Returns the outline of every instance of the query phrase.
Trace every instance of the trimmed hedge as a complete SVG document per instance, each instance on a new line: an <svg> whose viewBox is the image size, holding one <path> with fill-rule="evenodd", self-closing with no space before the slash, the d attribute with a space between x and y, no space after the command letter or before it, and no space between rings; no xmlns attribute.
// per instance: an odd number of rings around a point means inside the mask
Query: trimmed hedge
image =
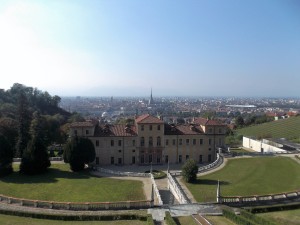
<svg viewBox="0 0 300 225"><path fill-rule="evenodd" d="M167 174L160 170L152 170L152 172L154 179L162 179L167 177ZM145 171L145 173L150 173L150 171Z"/></svg>
<svg viewBox="0 0 300 225"><path fill-rule="evenodd" d="M239 225L258 225L255 222L251 221L246 218L245 217L236 215L233 211L227 209L223 209L223 216L230 220Z"/></svg>
<svg viewBox="0 0 300 225"><path fill-rule="evenodd" d="M264 218L256 216L256 215L244 210L241 210L241 216L248 219L248 220L253 221L258 224L263 225L274 225L277 223L274 223Z"/></svg>
<svg viewBox="0 0 300 225"><path fill-rule="evenodd" d="M153 218L151 214L148 214L147 217L147 225L155 225Z"/></svg>
<svg viewBox="0 0 300 225"><path fill-rule="evenodd" d="M300 203L296 203L294 204L284 204L269 206L255 207L247 208L248 211L252 213L264 213L269 212L282 211L287 210L300 209Z"/></svg>
<svg viewBox="0 0 300 225"><path fill-rule="evenodd" d="M177 224L173 218L171 216L170 212L166 211L165 214L165 221L167 225L177 225Z"/></svg>
<svg viewBox="0 0 300 225"><path fill-rule="evenodd" d="M137 220L146 221L150 220L149 218L150 216L153 222L153 220L151 215L145 215L127 214L123 214L95 215L73 215L53 214L39 213L20 211L15 211L0 209L0 214L15 216L27 217L39 219L59 220L68 221L102 221L123 220ZM147 223L150 224L152 223Z"/></svg>

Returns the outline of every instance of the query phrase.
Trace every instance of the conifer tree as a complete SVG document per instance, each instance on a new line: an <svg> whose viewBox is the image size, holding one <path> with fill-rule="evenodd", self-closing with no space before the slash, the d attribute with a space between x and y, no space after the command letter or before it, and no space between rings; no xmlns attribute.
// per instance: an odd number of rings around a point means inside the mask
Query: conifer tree
<svg viewBox="0 0 300 225"><path fill-rule="evenodd" d="M42 125L43 121L41 116L40 116L38 112L35 112L33 116L33 120L32 120L30 129L31 139L26 149L23 154L22 160L20 166L20 172L26 174L39 174L45 172L50 165L49 156L48 157L47 147L45 143L44 130L43 132Z"/></svg>
<svg viewBox="0 0 300 225"><path fill-rule="evenodd" d="M4 135L0 134L0 177L3 176L4 176L12 172L13 171L12 167L13 155L13 150L8 141L5 137Z"/></svg>

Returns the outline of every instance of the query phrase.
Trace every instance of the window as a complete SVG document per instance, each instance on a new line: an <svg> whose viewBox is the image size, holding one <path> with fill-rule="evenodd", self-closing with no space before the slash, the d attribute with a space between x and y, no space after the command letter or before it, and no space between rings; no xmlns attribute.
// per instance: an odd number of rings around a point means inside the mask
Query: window
<svg viewBox="0 0 300 225"><path fill-rule="evenodd" d="M114 157L111 157L111 164L114 164Z"/></svg>
<svg viewBox="0 0 300 225"><path fill-rule="evenodd" d="M169 143L169 140L167 138L166 140L166 145L170 144Z"/></svg>
<svg viewBox="0 0 300 225"><path fill-rule="evenodd" d="M122 164L122 158L118 158L118 164Z"/></svg>
<svg viewBox="0 0 300 225"><path fill-rule="evenodd" d="M89 133L89 130L86 130L86 135L90 134Z"/></svg>
<svg viewBox="0 0 300 225"><path fill-rule="evenodd" d="M203 139L200 139L200 145L204 144L203 143Z"/></svg>
<svg viewBox="0 0 300 225"><path fill-rule="evenodd" d="M208 132L211 133L212 133L212 127L211 129L210 127Z"/></svg>
<svg viewBox="0 0 300 225"><path fill-rule="evenodd" d="M149 130L152 131L152 125L149 125Z"/></svg>
<svg viewBox="0 0 300 225"><path fill-rule="evenodd" d="M157 156L157 163L160 163L160 156Z"/></svg>
<svg viewBox="0 0 300 225"><path fill-rule="evenodd" d="M144 137L141 137L140 142L140 146L144 146L145 144Z"/></svg>
<svg viewBox="0 0 300 225"><path fill-rule="evenodd" d="M189 155L186 155L186 160L190 159L189 158Z"/></svg>
<svg viewBox="0 0 300 225"><path fill-rule="evenodd" d="M118 140L118 146L122 146L122 140Z"/></svg>
<svg viewBox="0 0 300 225"><path fill-rule="evenodd" d="M222 140L223 139L219 138L219 146L223 145L222 144Z"/></svg>
<svg viewBox="0 0 300 225"><path fill-rule="evenodd" d="M132 140L132 146L135 146L135 140Z"/></svg>
<svg viewBox="0 0 300 225"><path fill-rule="evenodd" d="M211 154L209 154L208 157L208 162L211 162Z"/></svg>
<svg viewBox="0 0 300 225"><path fill-rule="evenodd" d="M111 146L114 146L114 140L111 140Z"/></svg>
<svg viewBox="0 0 300 225"><path fill-rule="evenodd" d="M209 139L209 145L211 145L212 141L213 140Z"/></svg>
<svg viewBox="0 0 300 225"><path fill-rule="evenodd" d="M99 165L99 157L96 157L96 165Z"/></svg>
<svg viewBox="0 0 300 225"><path fill-rule="evenodd" d="M157 128L157 130L160 130L160 125L158 125Z"/></svg>
<svg viewBox="0 0 300 225"><path fill-rule="evenodd" d="M189 145L189 141L191 140L187 139L186 140L186 145Z"/></svg>
<svg viewBox="0 0 300 225"><path fill-rule="evenodd" d="M196 145L196 139L193 139L193 145Z"/></svg>
<svg viewBox="0 0 300 225"><path fill-rule="evenodd" d="M211 151L211 148L209 148L209 151Z"/></svg>
<svg viewBox="0 0 300 225"><path fill-rule="evenodd" d="M143 165L144 161L144 155L142 155L140 159L140 160Z"/></svg>
<svg viewBox="0 0 300 225"><path fill-rule="evenodd" d="M179 145L182 145L182 139L179 139Z"/></svg>
<svg viewBox="0 0 300 225"><path fill-rule="evenodd" d="M203 156L201 155L199 155L199 163L202 163L203 161Z"/></svg>
<svg viewBox="0 0 300 225"><path fill-rule="evenodd" d="M135 156L132 156L132 164L135 164Z"/></svg>
<svg viewBox="0 0 300 225"><path fill-rule="evenodd" d="M223 133L223 132L221 128L219 128L219 133Z"/></svg>
<svg viewBox="0 0 300 225"><path fill-rule="evenodd" d="M132 152L135 153L135 150L133 148Z"/></svg>
<svg viewBox="0 0 300 225"><path fill-rule="evenodd" d="M157 137L157 146L161 146L161 138L159 137Z"/></svg>
<svg viewBox="0 0 300 225"><path fill-rule="evenodd" d="M166 155L165 157L165 161L167 164L169 160L168 159L168 155Z"/></svg>
<svg viewBox="0 0 300 225"><path fill-rule="evenodd" d="M179 163L182 163L182 155L179 155Z"/></svg>
<svg viewBox="0 0 300 225"><path fill-rule="evenodd" d="M176 139L173 139L173 145L176 145Z"/></svg>
<svg viewBox="0 0 300 225"><path fill-rule="evenodd" d="M141 131L144 131L144 125L141 125Z"/></svg>
<svg viewBox="0 0 300 225"><path fill-rule="evenodd" d="M95 144L97 148L99 145L99 140L96 140L96 144Z"/></svg>
<svg viewBox="0 0 300 225"><path fill-rule="evenodd" d="M117 151L120 153L123 151L121 150Z"/></svg>
<svg viewBox="0 0 300 225"><path fill-rule="evenodd" d="M152 147L153 145L153 138L151 137L149 137L149 147Z"/></svg>
<svg viewBox="0 0 300 225"><path fill-rule="evenodd" d="M147 156L149 157L149 163L153 162L152 161L152 155Z"/></svg>
<svg viewBox="0 0 300 225"><path fill-rule="evenodd" d="M74 130L74 134L77 135L77 130Z"/></svg>

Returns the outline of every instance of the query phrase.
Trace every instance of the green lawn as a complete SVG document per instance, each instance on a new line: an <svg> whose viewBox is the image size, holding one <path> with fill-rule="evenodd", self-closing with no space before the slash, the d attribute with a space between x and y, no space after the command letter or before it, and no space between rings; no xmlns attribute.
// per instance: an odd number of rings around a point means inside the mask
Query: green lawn
<svg viewBox="0 0 300 225"><path fill-rule="evenodd" d="M257 214L257 215L274 221L278 223L278 224L287 225L299 225L300 223L300 209L296 209L294 210L282 211Z"/></svg>
<svg viewBox="0 0 300 225"><path fill-rule="evenodd" d="M218 225L236 225L235 223L226 218L222 216L205 216L206 219L213 224Z"/></svg>
<svg viewBox="0 0 300 225"><path fill-rule="evenodd" d="M179 217L174 217L175 222L180 225L195 225L199 224L191 217L193 216L183 216Z"/></svg>
<svg viewBox="0 0 300 225"><path fill-rule="evenodd" d="M216 201L216 195L217 181L220 180L221 186L221 194L224 196L236 196L259 195L284 192L287 191L291 191L300 189L300 164L290 158L284 157L255 157L251 158L229 159L227 164L223 169L207 175L199 177L195 183L191 184L187 183L187 186L195 198L199 202Z"/></svg>
<svg viewBox="0 0 300 225"><path fill-rule="evenodd" d="M286 138L292 140L296 142L299 141L300 127L300 116L296 117L292 117L287 119L280 120L252 126L236 130L238 134L241 134L247 136L252 136L257 137L261 136L270 135L274 138Z"/></svg>
<svg viewBox="0 0 300 225"><path fill-rule="evenodd" d="M121 180L109 178L101 178L93 176L86 172L75 173L70 171L68 164L53 164L49 170L49 172L41 175L32 176L20 175L18 171L8 176L0 179L0 193L4 195L22 198L41 200L79 202L96 202L138 200L145 200L143 189L143 183L140 181Z"/></svg>
<svg viewBox="0 0 300 225"><path fill-rule="evenodd" d="M52 220L36 219L24 217L12 216L4 215L0 215L0 224L3 225L146 225L147 223L143 221L135 220L129 220L109 221L64 221Z"/></svg>

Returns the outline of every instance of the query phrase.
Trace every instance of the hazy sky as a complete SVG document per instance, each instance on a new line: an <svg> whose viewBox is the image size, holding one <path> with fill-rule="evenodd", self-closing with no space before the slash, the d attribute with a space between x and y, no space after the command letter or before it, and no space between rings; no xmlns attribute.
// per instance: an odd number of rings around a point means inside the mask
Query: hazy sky
<svg viewBox="0 0 300 225"><path fill-rule="evenodd" d="M186 0L79 0L19 0L0 0L0 88L9 89L15 82L38 88L60 96L72 95L105 96L144 96L149 94L152 86L154 96L168 95L209 96L300 96L300 1L294 0Z"/></svg>

